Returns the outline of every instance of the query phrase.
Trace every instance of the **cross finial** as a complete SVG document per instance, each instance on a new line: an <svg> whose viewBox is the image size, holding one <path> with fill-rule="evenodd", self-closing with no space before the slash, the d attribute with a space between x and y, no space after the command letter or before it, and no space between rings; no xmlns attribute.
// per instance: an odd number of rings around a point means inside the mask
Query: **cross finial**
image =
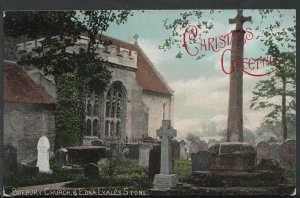
<svg viewBox="0 0 300 198"><path fill-rule="evenodd" d="M247 21L252 22L252 18L251 16L247 17L244 17L243 15L243 11L242 9L238 9L237 12L237 16L233 19L229 19L229 23L231 24L236 23L236 30L240 30L243 29L243 23Z"/></svg>
<svg viewBox="0 0 300 198"><path fill-rule="evenodd" d="M137 40L139 36L137 33L133 36L133 37L135 41L134 40L134 44L138 44Z"/></svg>

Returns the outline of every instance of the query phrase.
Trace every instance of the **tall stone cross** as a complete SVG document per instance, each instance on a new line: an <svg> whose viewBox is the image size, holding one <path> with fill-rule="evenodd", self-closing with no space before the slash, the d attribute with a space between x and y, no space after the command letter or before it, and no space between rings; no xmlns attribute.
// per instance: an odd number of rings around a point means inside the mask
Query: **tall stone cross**
<svg viewBox="0 0 300 198"><path fill-rule="evenodd" d="M171 141L177 134L177 130L172 128L171 125L171 121L169 120L164 120L163 119L161 128L157 130L157 136L161 138L161 161L160 174L172 174L173 172L172 168Z"/></svg>
<svg viewBox="0 0 300 198"><path fill-rule="evenodd" d="M244 35L245 31L243 29L243 23L252 20L252 17L243 17L243 10L238 9L237 12L237 16L233 19L229 19L230 24L236 23L236 29L232 31L232 35L231 58L231 71L230 78L229 101L228 120L227 127L227 142L243 142L243 74L242 65L243 61L244 41Z"/></svg>

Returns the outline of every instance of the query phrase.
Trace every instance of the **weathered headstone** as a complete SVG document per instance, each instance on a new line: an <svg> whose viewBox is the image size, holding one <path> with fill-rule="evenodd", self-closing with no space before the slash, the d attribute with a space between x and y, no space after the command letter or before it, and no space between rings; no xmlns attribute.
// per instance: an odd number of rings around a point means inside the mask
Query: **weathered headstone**
<svg viewBox="0 0 300 198"><path fill-rule="evenodd" d="M149 159L149 166L148 171L150 180L151 179L153 179L155 175L160 173L161 159L161 147L159 146L155 146L150 150Z"/></svg>
<svg viewBox="0 0 300 198"><path fill-rule="evenodd" d="M208 149L208 144L204 141L200 141L198 144L198 151L207 151Z"/></svg>
<svg viewBox="0 0 300 198"><path fill-rule="evenodd" d="M16 173L17 169L17 149L10 145L4 145L4 170L8 170L12 172L14 174Z"/></svg>
<svg viewBox="0 0 300 198"><path fill-rule="evenodd" d="M67 149L65 148L61 148L63 149L58 149L55 153L55 164L59 165L57 166L62 166L66 165L67 161Z"/></svg>
<svg viewBox="0 0 300 198"><path fill-rule="evenodd" d="M84 167L84 169L85 177L90 178L95 178L99 177L99 167L96 165L98 164L90 163L88 164Z"/></svg>
<svg viewBox="0 0 300 198"><path fill-rule="evenodd" d="M139 166L144 168L148 168L149 166L150 151L153 147L153 145L151 144L147 144L143 143L145 144L140 144L139 149Z"/></svg>
<svg viewBox="0 0 300 198"><path fill-rule="evenodd" d="M175 160L179 159L180 155L180 144L177 140L173 140L171 141L172 151L172 159Z"/></svg>
<svg viewBox="0 0 300 198"><path fill-rule="evenodd" d="M126 144L126 146L128 149L128 157L129 159L138 160L139 158L139 144Z"/></svg>
<svg viewBox="0 0 300 198"><path fill-rule="evenodd" d="M165 191L171 188L176 186L178 182L177 175L173 174L172 155L172 151L171 142L173 138L177 135L177 131L171 127L171 121L169 120L164 120L163 119L161 128L157 130L157 136L160 137L161 141L161 159L160 174L155 175L153 184L154 190L163 191Z"/></svg>
<svg viewBox="0 0 300 198"><path fill-rule="evenodd" d="M276 143L274 143L270 145L269 149L269 153L266 159L273 159L278 161L278 162L280 161L280 157L281 145Z"/></svg>
<svg viewBox="0 0 300 198"><path fill-rule="evenodd" d="M50 168L49 159L49 155L50 143L47 137L46 136L42 136L39 140L37 146L38 154L37 163L37 167L39 167L39 172L46 173L52 173L52 170Z"/></svg>
<svg viewBox="0 0 300 198"><path fill-rule="evenodd" d="M262 159L267 159L267 158L269 154L269 149L270 151L269 144L267 142L263 141L262 141L257 144L256 152L257 150L257 154L256 158L258 162L259 161Z"/></svg>
<svg viewBox="0 0 300 198"><path fill-rule="evenodd" d="M190 146L189 147L189 154L196 153L199 151L199 147L198 143L194 142L191 142Z"/></svg>
<svg viewBox="0 0 300 198"><path fill-rule="evenodd" d="M282 166L286 167L290 167L295 166L296 158L296 140L286 140L281 146L281 154L280 152L281 157L280 162Z"/></svg>
<svg viewBox="0 0 300 198"><path fill-rule="evenodd" d="M186 146L186 142L183 140L181 140L180 143L180 159L186 159L184 160L188 159L188 154Z"/></svg>
<svg viewBox="0 0 300 198"><path fill-rule="evenodd" d="M211 158L210 154L206 151L200 151L196 153L194 153L191 155L192 167L192 171L208 171L210 167L211 163Z"/></svg>
<svg viewBox="0 0 300 198"><path fill-rule="evenodd" d="M97 165L99 169L99 171L101 171L109 166L110 161L106 158L104 158L100 159L97 163Z"/></svg>

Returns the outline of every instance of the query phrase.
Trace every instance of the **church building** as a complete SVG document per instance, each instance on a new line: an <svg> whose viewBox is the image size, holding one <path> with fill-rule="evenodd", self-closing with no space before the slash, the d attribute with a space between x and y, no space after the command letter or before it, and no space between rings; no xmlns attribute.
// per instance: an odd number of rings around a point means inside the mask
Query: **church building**
<svg viewBox="0 0 300 198"><path fill-rule="evenodd" d="M95 90L88 94L85 99L86 113L85 119L86 125L86 129L83 142L84 145L89 145L92 140L102 140L105 142L111 142L121 140L130 143L137 143L144 138L149 137L156 138L156 130L160 128L162 119L173 120L173 111L174 97L172 89L168 86L166 82L156 69L151 61L139 46L136 40L133 44L117 39L106 36L103 37L111 41L112 45L100 45L98 51L105 63L107 69L112 72L112 76L111 81L105 90ZM46 134L50 139L50 144L53 145L54 137L54 132L53 111L56 99L56 90L55 83L52 77L43 75L43 72L33 67L6 63L6 67L9 68L4 70L5 78L11 85L3 87L5 94L10 93L14 86L18 86L21 92L11 94L17 94L21 99L27 90L30 92L30 97L36 98L37 88L45 97L45 101L36 101L42 110L47 109L46 114L41 116L48 125L42 131L40 136ZM12 133L8 128L14 125L5 118L4 125L4 144L12 144L19 147L14 141L18 138L18 142L25 141L30 141L31 134L36 134L44 124L38 125L34 127L26 127L27 122L18 123L21 127L25 135L21 137L17 137L17 132ZM40 39L17 44L17 51L18 57L26 53L30 53L39 43ZM88 37L82 35L80 40L77 41L75 46L66 50L74 52L87 45ZM26 85L17 81L21 80L10 71L12 67L16 70L30 83L31 87L23 87ZM5 108L8 109L11 102L9 98L5 97ZM24 102L18 100L13 103L24 105ZM17 116L19 109L17 108L13 110ZM7 116L7 111L4 111L5 117ZM34 148L36 151L36 146L33 142ZM47 121L50 118L51 122Z"/></svg>

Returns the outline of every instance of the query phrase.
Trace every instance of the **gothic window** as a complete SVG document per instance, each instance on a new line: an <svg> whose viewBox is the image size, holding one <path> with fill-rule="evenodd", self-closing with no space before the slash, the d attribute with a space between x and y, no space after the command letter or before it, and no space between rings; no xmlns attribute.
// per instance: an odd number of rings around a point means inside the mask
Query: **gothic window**
<svg viewBox="0 0 300 198"><path fill-rule="evenodd" d="M90 100L88 100L87 109L87 116L91 116L92 106L90 102Z"/></svg>
<svg viewBox="0 0 300 198"><path fill-rule="evenodd" d="M87 120L86 128L87 130L87 136L90 136L91 134L91 121L89 120Z"/></svg>
<svg viewBox="0 0 300 198"><path fill-rule="evenodd" d="M106 99L105 105L106 104L105 110L106 108L105 118L106 122L105 123L105 136L107 137L106 133L108 136L120 138L123 133L124 135L124 130L125 114L126 113L122 111L126 109L125 106L124 98L125 98L126 91L121 82L118 81L113 83L110 87L107 92Z"/></svg>
<svg viewBox="0 0 300 198"><path fill-rule="evenodd" d="M99 106L98 95L95 91L91 91L93 92L88 93L86 97L86 136L98 136L100 128L99 125Z"/></svg>
<svg viewBox="0 0 300 198"><path fill-rule="evenodd" d="M116 126L116 136L120 136L120 123L121 122L117 121Z"/></svg>
<svg viewBox="0 0 300 198"><path fill-rule="evenodd" d="M110 124L108 120L106 120L105 125L105 136L107 137L109 133L109 124Z"/></svg>
<svg viewBox="0 0 300 198"><path fill-rule="evenodd" d="M93 136L97 136L97 133L99 129L99 124L98 120L95 119L93 122Z"/></svg>
<svg viewBox="0 0 300 198"><path fill-rule="evenodd" d="M99 99L95 100L94 105L94 116L98 116L99 114L99 109L98 100Z"/></svg>
<svg viewBox="0 0 300 198"><path fill-rule="evenodd" d="M110 136L113 136L114 134L114 121L111 121L110 126Z"/></svg>

